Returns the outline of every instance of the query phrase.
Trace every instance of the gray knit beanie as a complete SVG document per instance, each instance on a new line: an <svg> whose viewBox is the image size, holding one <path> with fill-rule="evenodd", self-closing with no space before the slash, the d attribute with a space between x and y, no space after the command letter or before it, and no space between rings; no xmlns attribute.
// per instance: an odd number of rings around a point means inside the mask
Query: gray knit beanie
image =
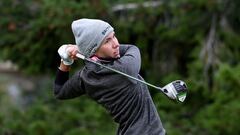
<svg viewBox="0 0 240 135"><path fill-rule="evenodd" d="M101 20L95 19L89 19L83 18L85 19L81 19L73 21L71 26L75 39L76 44L78 47L78 51L83 55L86 57L91 57L96 51L100 46L105 37L109 34L109 33L114 31L113 27L109 24L108 23Z"/></svg>

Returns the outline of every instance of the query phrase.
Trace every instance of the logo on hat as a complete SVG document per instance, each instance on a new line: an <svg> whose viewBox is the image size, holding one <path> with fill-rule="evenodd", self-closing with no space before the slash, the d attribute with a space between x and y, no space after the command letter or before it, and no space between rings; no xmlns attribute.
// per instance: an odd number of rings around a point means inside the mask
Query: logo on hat
<svg viewBox="0 0 240 135"><path fill-rule="evenodd" d="M111 26L109 26L101 32L103 33L101 34L105 35L108 30Z"/></svg>

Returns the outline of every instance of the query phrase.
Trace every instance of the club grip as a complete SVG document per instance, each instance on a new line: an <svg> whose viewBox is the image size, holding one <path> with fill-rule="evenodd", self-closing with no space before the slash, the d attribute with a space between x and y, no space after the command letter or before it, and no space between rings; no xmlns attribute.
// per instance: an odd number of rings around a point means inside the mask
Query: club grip
<svg viewBox="0 0 240 135"><path fill-rule="evenodd" d="M84 60L85 58L85 56L79 53L78 53L75 55L79 58Z"/></svg>

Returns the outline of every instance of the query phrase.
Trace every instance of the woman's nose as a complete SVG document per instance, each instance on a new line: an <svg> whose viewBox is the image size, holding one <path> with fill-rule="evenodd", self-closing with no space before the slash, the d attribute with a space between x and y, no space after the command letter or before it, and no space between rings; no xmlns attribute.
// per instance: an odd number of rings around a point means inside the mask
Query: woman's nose
<svg viewBox="0 0 240 135"><path fill-rule="evenodd" d="M117 39L115 39L112 41L112 45L114 49L115 48L119 47L119 44Z"/></svg>

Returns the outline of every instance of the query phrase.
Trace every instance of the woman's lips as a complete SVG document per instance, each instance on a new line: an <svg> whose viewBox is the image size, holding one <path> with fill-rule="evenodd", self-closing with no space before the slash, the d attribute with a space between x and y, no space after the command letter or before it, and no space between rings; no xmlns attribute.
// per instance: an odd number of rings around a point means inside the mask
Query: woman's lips
<svg viewBox="0 0 240 135"><path fill-rule="evenodd" d="M120 51L116 51L113 53L115 55L113 56L120 57L119 52Z"/></svg>

